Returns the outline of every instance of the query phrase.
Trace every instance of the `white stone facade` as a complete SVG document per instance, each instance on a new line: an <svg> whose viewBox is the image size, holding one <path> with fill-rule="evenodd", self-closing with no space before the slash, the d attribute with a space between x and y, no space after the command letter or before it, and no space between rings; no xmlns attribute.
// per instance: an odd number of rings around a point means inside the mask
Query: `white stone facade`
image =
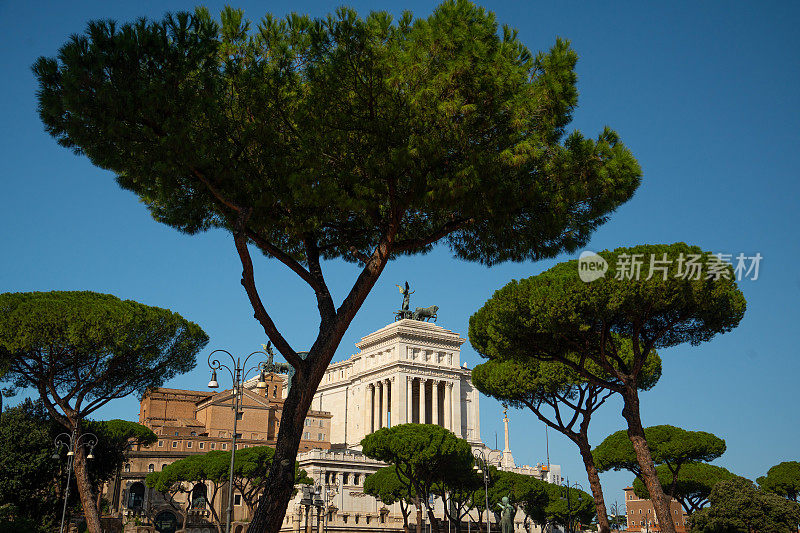
<svg viewBox="0 0 800 533"><path fill-rule="evenodd" d="M344 361L330 365L314 397L313 409L332 413L331 440L332 447L354 448L359 446L363 437L383 427L405 423L425 423L436 424L446 428L475 445L480 445L479 392L471 385L471 371L460 363L460 347L466 341L457 334L433 323L404 318L364 337L356 345L360 351Z"/></svg>
<svg viewBox="0 0 800 533"><path fill-rule="evenodd" d="M559 465L516 466L510 449L507 417L505 421L505 450L492 450L480 440L479 392L471 384L471 370L460 362L460 347L466 340L457 334L433 323L402 319L364 337L356 344L359 352L342 361L330 365L314 397L312 410L331 412L331 450L312 450L298 455L299 464L315 481L325 502L322 513L316 515L301 503L302 494L298 493L289 504L282 531L294 533L320 531L343 533L401 532L403 525L399 504L387 505L363 493L363 477L386 465L360 454L360 443L364 436L380 428L408 422L438 424L464 438L500 469L532 476L553 483L561 483L561 474ZM538 527L523 528L524 514L519 511L515 517L515 533L538 532ZM463 522L475 526L479 514L473 510ZM434 505L438 518L443 518L442 502L437 500ZM493 533L500 530L493 513L491 519ZM412 509L409 521L416 524L416 512ZM427 512L422 520L427 523Z"/></svg>

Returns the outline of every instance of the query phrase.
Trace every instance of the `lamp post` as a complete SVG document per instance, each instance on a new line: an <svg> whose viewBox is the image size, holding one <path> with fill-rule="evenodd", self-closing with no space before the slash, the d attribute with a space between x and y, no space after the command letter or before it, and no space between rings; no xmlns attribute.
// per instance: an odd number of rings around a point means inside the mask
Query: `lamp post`
<svg viewBox="0 0 800 533"><path fill-rule="evenodd" d="M220 387L217 378L217 370L224 368L230 373L233 385L233 410L234 414L229 477L229 485L226 533L230 533L233 514L233 496L234 488L233 484L237 431L237 422L239 415L239 409L243 392L243 378L251 371L257 369L261 372L256 387L260 389L266 388L265 374L268 361L263 361L251 367L247 368L248 361L254 354L260 354L266 357L266 353L262 351L255 351L246 356L243 361L240 357L236 357L226 350L218 349L210 353L208 357L208 365L212 372L208 387L214 389ZM232 368L222 363L217 359L211 359L217 353L224 353L230 357L232 364Z"/></svg>
<svg viewBox="0 0 800 533"><path fill-rule="evenodd" d="M58 460L60 457L60 452L62 447L67 449L67 473L68 471L67 481L64 493L64 501L60 529L60 533L64 532L65 519L71 480L71 476L74 466L74 454L78 447L83 446L88 448L89 452L86 458L90 460L94 458L93 451L98 441L97 437L92 433L84 433L76 438L76 431L74 428L71 433L62 433L56 436L54 442L56 449L53 455L53 459Z"/></svg>
<svg viewBox="0 0 800 533"><path fill-rule="evenodd" d="M563 482L561 487L565 487L566 496L562 493L561 499L567 501L568 509L567 529L567 533L572 533L572 520L571 497L571 489L575 489L582 490L582 486L576 482L571 485L567 477L564 484ZM582 497L579 492L578 497L578 502L582 501Z"/></svg>
<svg viewBox="0 0 800 533"><path fill-rule="evenodd" d="M329 498L334 496L336 493L327 482L325 479L326 471L321 469L318 472L318 483L314 491L314 502L319 508L320 515L322 526L322 533L327 532L327 524L328 504ZM320 533L319 530L319 521L318 524L318 533Z"/></svg>
<svg viewBox="0 0 800 533"><path fill-rule="evenodd" d="M490 450L486 454L482 448L475 448L473 451L473 455L477 461L481 462L481 465L476 464L472 467L478 475L483 475L485 490L485 502L487 517L487 533L491 533L490 522L490 513L488 499L489 467L489 462L495 462L491 459L496 456L498 462L503 453L501 450Z"/></svg>

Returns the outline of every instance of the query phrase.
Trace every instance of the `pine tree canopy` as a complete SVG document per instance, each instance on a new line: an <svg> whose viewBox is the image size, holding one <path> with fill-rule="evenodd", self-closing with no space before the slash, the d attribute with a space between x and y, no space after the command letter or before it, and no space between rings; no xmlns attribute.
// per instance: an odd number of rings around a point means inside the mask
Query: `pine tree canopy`
<svg viewBox="0 0 800 533"><path fill-rule="evenodd" d="M196 354L208 341L208 337L199 326L168 310L120 299L115 296L84 291L42 292L0 294L0 347L9 357L9 371L2 379L13 380L17 386L33 388L37 390L53 416L66 427L70 427L61 415L51 409L57 407L68 417L80 419L112 400L134 394L143 394L146 389L160 386L165 381L194 367ZM124 432L127 428L115 427Z"/></svg>
<svg viewBox="0 0 800 533"><path fill-rule="evenodd" d="M645 434L652 457L656 465L665 464L674 472L678 471L684 463L711 461L721 456L726 450L726 445L724 440L711 433L703 431L691 431L669 425L657 425L645 428ZM628 470L638 475L638 465L635 452L626 430L620 430L608 436L592 451L599 471L618 470Z"/></svg>
<svg viewBox="0 0 800 533"><path fill-rule="evenodd" d="M91 21L83 34L74 35L53 58L39 57L33 68L39 83L39 112L47 131L61 143L115 174L121 186L138 194L155 219L190 234L213 227L240 228L261 251L300 270L310 255L364 262L381 242L389 242L391 255L420 252L444 238L457 257L487 263L548 257L581 246L614 209L632 196L641 178L638 163L609 128L593 139L565 131L577 102L575 65L578 57L565 40L557 40L549 51L533 54L522 45L514 31L498 25L493 14L464 0L443 2L427 20L405 13L396 22L387 12L374 12L363 19L345 7L320 20L293 14L282 20L269 15L253 26L238 9L226 8L216 23L205 9L168 15L161 20L119 24L112 21Z"/></svg>

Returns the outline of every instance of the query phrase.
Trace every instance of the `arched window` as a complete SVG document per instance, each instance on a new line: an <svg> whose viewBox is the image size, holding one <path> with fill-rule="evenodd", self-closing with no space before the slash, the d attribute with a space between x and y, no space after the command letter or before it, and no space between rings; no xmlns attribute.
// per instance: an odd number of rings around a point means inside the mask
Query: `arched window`
<svg viewBox="0 0 800 533"><path fill-rule="evenodd" d="M154 464L152 463L148 465L148 472L154 472Z"/></svg>
<svg viewBox="0 0 800 533"><path fill-rule="evenodd" d="M190 509L205 509L207 500L207 488L205 484L201 483L197 483L193 488L191 494L191 502Z"/></svg>
<svg viewBox="0 0 800 533"><path fill-rule="evenodd" d="M141 509L143 506L145 490L144 484L140 482L134 482L130 487L129 492L128 503L127 507L130 509Z"/></svg>
<svg viewBox="0 0 800 533"><path fill-rule="evenodd" d="M131 465L128 463L126 463L124 469L125 472L128 473L131 471Z"/></svg>

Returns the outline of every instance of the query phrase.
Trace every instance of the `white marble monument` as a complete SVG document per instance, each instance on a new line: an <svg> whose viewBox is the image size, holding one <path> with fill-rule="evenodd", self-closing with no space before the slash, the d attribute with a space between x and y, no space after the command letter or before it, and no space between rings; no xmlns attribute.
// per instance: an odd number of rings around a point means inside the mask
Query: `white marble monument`
<svg viewBox="0 0 800 533"><path fill-rule="evenodd" d="M363 437L381 428L404 423L423 423L441 425L475 445L480 445L479 392L471 385L470 370L460 364L460 347L466 340L453 332L430 322L408 319L402 319L364 337L356 345L359 351L344 361L330 365L315 395L312 408L330 412L332 416L331 442L334 447L358 447Z"/></svg>

